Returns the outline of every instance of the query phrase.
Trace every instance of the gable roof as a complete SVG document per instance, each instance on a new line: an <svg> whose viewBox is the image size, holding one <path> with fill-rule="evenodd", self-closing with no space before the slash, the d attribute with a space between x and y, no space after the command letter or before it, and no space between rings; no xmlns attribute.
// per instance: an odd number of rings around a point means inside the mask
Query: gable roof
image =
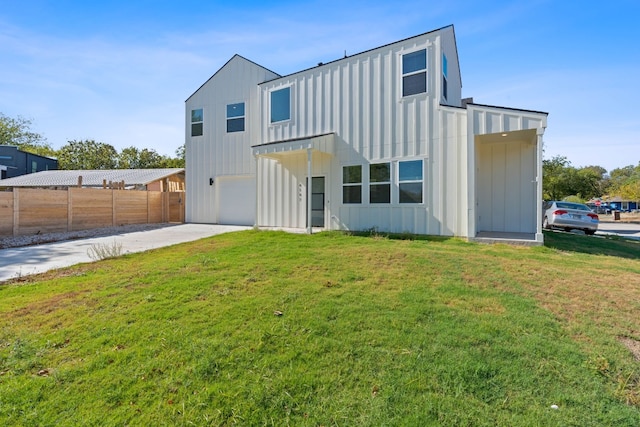
<svg viewBox="0 0 640 427"><path fill-rule="evenodd" d="M165 168L163 169L130 169L108 170L55 170L43 171L6 179L0 180L0 187L51 187L55 186L62 187L68 186L69 187L77 186L79 176L82 176L82 187L103 187L103 180L114 182L119 182L124 181L125 185L129 186L134 185L146 185L152 182L174 175L185 172L185 168Z"/></svg>
<svg viewBox="0 0 640 427"><path fill-rule="evenodd" d="M223 69L230 63L237 58L252 64L257 67L261 68L264 70L277 76L281 76L279 74L264 67L238 54L235 54L221 67L208 79L195 91L187 98L186 102L219 73Z"/></svg>
<svg viewBox="0 0 640 427"><path fill-rule="evenodd" d="M260 83L261 84L268 83L272 81L277 80L281 78L286 78L292 76L296 74L303 73L316 68L323 66L350 59L357 56L361 55L380 49L397 44L405 42L409 40L445 30L450 28L453 31L454 43L456 43L455 36L455 32L453 24L449 24L449 25L433 30L420 34L402 39L397 41L391 42L381 46L376 47L360 52L350 55L346 55L342 58L337 59L326 63L321 63L316 66L301 70ZM457 45L456 47L456 55L457 53ZM459 68L459 60L458 63Z"/></svg>
<svg viewBox="0 0 640 427"><path fill-rule="evenodd" d="M322 66L344 60L382 48L409 40L415 38L445 30L450 28L453 32L454 44L456 44L454 25L450 24L434 30L433 30L414 36L408 37L402 40L396 41L364 51L354 54L328 62L319 64L318 66ZM281 75L237 54L236 54L230 59L208 79L193 93L185 100L187 101L213 78L232 61L236 58L239 58L255 65L267 71L276 75L277 77L258 84L266 83L285 77L287 77L308 71L317 67L312 67L285 75ZM458 63L458 69L460 66L459 61L455 61ZM456 55L457 53L457 45L456 47Z"/></svg>

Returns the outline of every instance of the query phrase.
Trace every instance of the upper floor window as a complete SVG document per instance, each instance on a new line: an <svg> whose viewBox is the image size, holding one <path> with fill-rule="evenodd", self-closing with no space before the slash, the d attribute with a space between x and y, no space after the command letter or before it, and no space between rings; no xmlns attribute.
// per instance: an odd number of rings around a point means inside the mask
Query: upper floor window
<svg viewBox="0 0 640 427"><path fill-rule="evenodd" d="M352 166L343 166L343 204L358 204L362 202L362 165L354 165Z"/></svg>
<svg viewBox="0 0 640 427"><path fill-rule="evenodd" d="M196 109L191 111L191 136L203 136L203 109Z"/></svg>
<svg viewBox="0 0 640 427"><path fill-rule="evenodd" d="M270 122L273 123L283 121L290 120L291 116L291 87L285 87L285 88L277 90L271 92L270 97Z"/></svg>
<svg viewBox="0 0 640 427"><path fill-rule="evenodd" d="M426 49L425 49L402 55L402 64L403 86L402 90L403 96L408 96L427 92L427 78Z"/></svg>
<svg viewBox="0 0 640 427"><path fill-rule="evenodd" d="M422 203L423 199L423 160L412 160L410 161L399 161L398 166L399 203Z"/></svg>
<svg viewBox="0 0 640 427"><path fill-rule="evenodd" d="M245 103L237 103L235 104L227 104L227 111L226 115L227 119L227 133L236 132L241 132L245 130Z"/></svg>
<svg viewBox="0 0 640 427"><path fill-rule="evenodd" d="M391 170L390 163L380 163L378 164L370 164L370 203L390 203L391 196L390 198L391 187L390 182Z"/></svg>
<svg viewBox="0 0 640 427"><path fill-rule="evenodd" d="M447 89L448 79L447 72L448 74L447 67L448 69L446 55L442 54L442 68L443 72L442 85L442 95L445 100L447 100Z"/></svg>

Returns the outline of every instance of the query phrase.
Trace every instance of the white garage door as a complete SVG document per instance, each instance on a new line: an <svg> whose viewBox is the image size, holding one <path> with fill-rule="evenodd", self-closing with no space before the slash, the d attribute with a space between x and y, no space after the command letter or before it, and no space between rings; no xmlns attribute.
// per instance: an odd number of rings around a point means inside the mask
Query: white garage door
<svg viewBox="0 0 640 427"><path fill-rule="evenodd" d="M255 186L255 177L219 177L217 180L217 189L218 223L232 225L254 225L255 221L255 197L256 193Z"/></svg>

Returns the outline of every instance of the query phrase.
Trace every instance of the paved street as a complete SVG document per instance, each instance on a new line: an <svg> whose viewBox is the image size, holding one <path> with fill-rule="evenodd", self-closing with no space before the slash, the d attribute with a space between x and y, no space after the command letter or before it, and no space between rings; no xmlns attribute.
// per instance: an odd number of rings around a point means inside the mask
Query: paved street
<svg viewBox="0 0 640 427"><path fill-rule="evenodd" d="M640 224L636 223L614 222L600 222L597 234L614 234L623 237L636 239L640 239Z"/></svg>

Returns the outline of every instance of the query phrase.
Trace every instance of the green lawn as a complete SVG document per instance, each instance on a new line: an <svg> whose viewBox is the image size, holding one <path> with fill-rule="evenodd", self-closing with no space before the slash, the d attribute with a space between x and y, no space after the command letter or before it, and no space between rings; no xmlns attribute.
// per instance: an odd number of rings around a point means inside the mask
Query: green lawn
<svg viewBox="0 0 640 427"><path fill-rule="evenodd" d="M118 425L429 426L640 426L640 361L634 359L633 344L640 344L640 243L557 233L546 233L546 247L532 248L475 244L456 239L430 238L414 239L322 233L311 236L271 232L247 231L79 266L0 286L0 425Z"/></svg>

